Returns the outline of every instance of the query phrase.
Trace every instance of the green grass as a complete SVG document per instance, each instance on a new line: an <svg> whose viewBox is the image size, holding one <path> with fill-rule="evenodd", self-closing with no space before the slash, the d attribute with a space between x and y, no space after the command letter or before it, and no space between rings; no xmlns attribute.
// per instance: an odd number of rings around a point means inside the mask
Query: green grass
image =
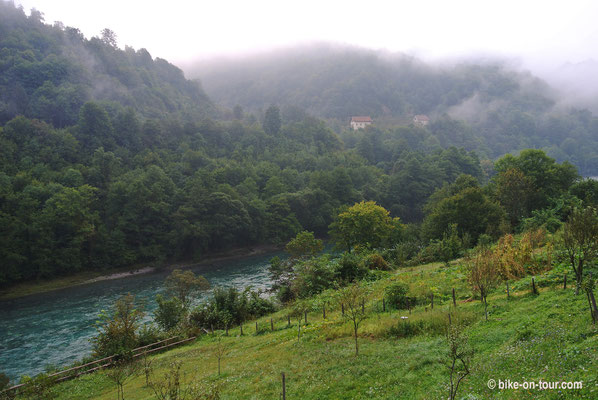
<svg viewBox="0 0 598 400"><path fill-rule="evenodd" d="M471 375L467 377L459 391L459 398L476 399L525 399L598 398L598 330L592 325L585 295L575 296L572 290L563 290L552 277L556 273L551 271L537 279L556 284L541 287L539 296L532 296L525 280L513 285L517 289L508 300L502 287L489 296L489 322L484 320L483 308L479 301L470 299L471 294L460 265L445 267L438 263L396 271L368 285L372 291L366 306L370 312L359 331L360 354L355 358L351 327L341 319L340 311L330 309L335 292L328 291L312 300L313 309L297 341L297 319L287 329L286 309L259 320L260 333L256 335L254 321L244 324L244 336L240 337L238 327L222 340L229 352L222 358L222 376L217 376L216 339L210 335L203 336L192 344L154 356L155 375L165 374L173 360L182 360L185 381L221 384L221 399L280 399L282 371L287 374L287 399L445 399L448 395L448 369L440 362L446 359L446 345L440 327L447 323L452 287L456 288L458 300L457 313L452 317L467 320L466 332L475 351ZM414 290L435 292L435 306L433 312L428 304L421 304L410 314L406 311L381 311L381 296L385 287L394 280L403 280ZM103 372L58 385L55 389L59 399L116 399L116 389ZM486 386L489 379L519 381L583 381L583 390L491 390ZM144 377L140 375L125 383L125 399L153 399L153 392L145 386ZM391 328L404 321L399 316L409 316L408 321L427 327L419 334L407 337L397 337L390 334ZM327 319L322 318L321 305L327 303ZM270 331L270 316L275 320L275 332Z"/></svg>

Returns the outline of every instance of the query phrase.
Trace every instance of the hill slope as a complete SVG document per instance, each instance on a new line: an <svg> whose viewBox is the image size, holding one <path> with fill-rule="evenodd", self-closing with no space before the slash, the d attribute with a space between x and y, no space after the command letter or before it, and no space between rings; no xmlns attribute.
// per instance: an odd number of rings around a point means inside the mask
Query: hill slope
<svg viewBox="0 0 598 400"><path fill-rule="evenodd" d="M544 111L553 104L548 85L526 73L516 72L497 62L483 63L462 63L454 65L436 66L430 65L410 56L386 53L365 49L327 45L320 45L315 47L293 48L287 50L235 59L200 63L186 68L190 76L199 77L204 81L206 90L213 99L228 107L238 104L250 110L263 109L270 104L299 106L320 117L345 119L353 115L370 115L374 117L442 113L476 95L483 104L499 100L515 104L523 111Z"/></svg>
<svg viewBox="0 0 598 400"><path fill-rule="evenodd" d="M126 107L131 107L146 117L159 118L167 115L197 120L215 112L214 107L197 82L187 80L180 69L162 59L153 59L146 49L135 50L127 46L124 51L117 48L116 35L106 29L100 37L85 39L78 29L64 26L58 23L52 26L44 23L42 14L34 10L28 17L21 8L16 8L13 3L2 0L0 4L0 125L18 115L42 119L58 127L72 126L77 122L80 107L87 101L100 100L117 102Z"/></svg>
<svg viewBox="0 0 598 400"><path fill-rule="evenodd" d="M447 346L443 335L451 302L450 289L455 286L458 299L457 311L453 311L453 321L459 319L469 325L464 331L475 351L470 374L459 389L458 398L481 399L513 399L592 398L598 390L595 372L598 365L598 337L587 312L586 299L560 287L563 270L558 268L536 278L542 288L539 296L529 295L529 279L511 283L511 299L500 290L489 296L489 321L483 321L483 307L479 301L469 301L470 292L459 265L448 267L433 264L399 271L381 280L368 284L372 292L366 305L368 316L359 331L360 355L355 357L350 323L344 323L334 300L336 292L326 292L311 301L307 325L302 322L301 339L297 341L297 319L293 318L291 327L287 327L287 314L293 310L285 309L273 315L275 331L270 332L270 316L257 320L261 331L256 336L254 322L246 323L242 337L237 329L231 331L231 336L221 338L227 351L222 360L222 376L217 375L217 338L205 334L195 344L153 357L154 374L158 377L170 370L172 361L182 361L185 382L220 386L222 399L250 399L279 398L281 390L280 373L286 372L287 398L316 399L439 399L448 397ZM410 283L413 288L434 287L437 292L434 311L421 305L409 313L405 311L382 312L380 300L385 287L397 280ZM92 398L109 399L114 397L115 387L103 372L63 384L58 389L60 399ZM583 390L533 390L489 389L487 383L490 379L515 382L534 381L583 381ZM143 376L138 376L124 386L127 399L150 399L154 394L145 384ZM419 335L404 328L422 326ZM327 319L322 318L321 308L326 303Z"/></svg>

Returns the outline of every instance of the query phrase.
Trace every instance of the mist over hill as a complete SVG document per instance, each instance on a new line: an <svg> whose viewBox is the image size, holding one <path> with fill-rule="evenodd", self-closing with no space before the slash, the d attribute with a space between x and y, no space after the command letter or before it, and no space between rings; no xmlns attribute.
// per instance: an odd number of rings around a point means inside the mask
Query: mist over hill
<svg viewBox="0 0 598 400"><path fill-rule="evenodd" d="M514 70L498 59L473 62L465 61L432 65L411 56L348 46L319 44L227 59L218 59L191 64L184 68L190 76L202 79L207 93L217 102L229 107L238 104L249 110L258 110L273 104L299 106L319 117L344 119L356 114L370 115L374 117L391 116L398 117L421 113L441 114L474 98L485 104L500 100L527 112L545 111L554 104L554 95L546 84L529 73Z"/></svg>
<svg viewBox="0 0 598 400"><path fill-rule="evenodd" d="M587 107L592 104L579 95L566 94L531 73L506 60L488 57L439 63L427 63L412 56L341 45L317 44L296 47L265 53L190 63L184 67L189 76L201 79L210 98L222 106L232 108L237 105L260 116L270 104L295 112L298 108L328 121L338 132L346 128L352 115L371 115L378 128L393 129L400 125L409 125L414 115L427 114L432 122L427 130L442 147L454 145L477 151L482 158L494 158L529 147L544 149L559 161L570 161L578 166L583 174L591 174L598 170L598 121Z"/></svg>

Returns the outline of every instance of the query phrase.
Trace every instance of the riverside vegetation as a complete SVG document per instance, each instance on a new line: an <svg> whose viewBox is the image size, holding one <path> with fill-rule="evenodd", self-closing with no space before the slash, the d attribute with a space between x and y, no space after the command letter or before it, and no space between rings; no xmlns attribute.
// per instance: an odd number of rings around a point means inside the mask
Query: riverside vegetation
<svg viewBox="0 0 598 400"><path fill-rule="evenodd" d="M126 362L126 349L121 349L124 364L65 383L44 386L49 398L114 398L115 394L134 399L157 398L201 399L278 397L281 392L280 373L285 372L288 398L463 398L591 398L598 388L595 372L598 362L598 314L588 299L594 296L593 282L580 285L587 296L578 294L575 279L566 287L566 275L572 271L562 230L552 235L540 228L517 235L505 234L494 244L482 243L470 250L460 247L463 257L454 261L396 267L392 249L372 249L363 241L339 256L319 255L323 245L308 232L301 233L286 246L291 257L284 261L273 259L272 271L278 296L287 299L278 306L255 293L240 294L232 288L216 290L210 300L188 311L180 300L203 286L202 279L177 272L169 279L170 301L182 311L165 313L174 320L170 325L156 318L163 335L199 335L192 344L136 362ZM486 385L488 380L565 381L583 382L583 389L556 391L492 390ZM122 299L100 333L105 335L109 326L119 326L139 340L128 347L139 346L149 330L137 324L131 296ZM575 208L565 224L565 231L575 223L575 214L585 212ZM118 331L110 339L121 344L127 332ZM598 218L587 221L589 235L598 223ZM364 204L357 204L345 212L363 211ZM163 299L155 317L166 310ZM287 277L281 280L280 268L287 270ZM380 213L381 206L365 204ZM123 304L128 304L130 312L122 312ZM584 282L591 281L591 269ZM339 245L346 241L337 236Z"/></svg>

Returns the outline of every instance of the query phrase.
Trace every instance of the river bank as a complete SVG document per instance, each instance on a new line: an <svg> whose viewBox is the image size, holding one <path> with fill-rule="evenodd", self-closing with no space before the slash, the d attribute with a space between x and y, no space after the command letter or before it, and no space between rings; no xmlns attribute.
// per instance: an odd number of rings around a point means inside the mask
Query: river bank
<svg viewBox="0 0 598 400"><path fill-rule="evenodd" d="M190 262L168 263L161 266L136 265L124 268L116 268L108 270L98 271L86 271L74 274L69 276L43 280L20 283L5 289L0 290L0 301L5 300L11 300L23 297L101 281L119 279L159 271L190 268L196 268L226 261L230 261L247 257L255 256L275 251L281 248L273 245L259 245L234 249L224 252L212 253L205 256L205 258L198 262Z"/></svg>

